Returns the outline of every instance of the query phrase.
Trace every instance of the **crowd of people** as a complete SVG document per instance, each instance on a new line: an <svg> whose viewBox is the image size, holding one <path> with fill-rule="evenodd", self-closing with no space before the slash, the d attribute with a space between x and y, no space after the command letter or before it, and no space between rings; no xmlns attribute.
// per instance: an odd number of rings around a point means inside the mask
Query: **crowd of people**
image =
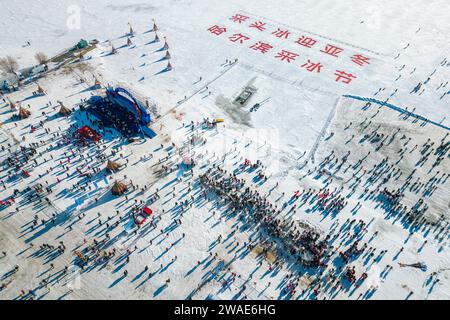
<svg viewBox="0 0 450 320"><path fill-rule="evenodd" d="M2 164L1 186L5 189L25 178L24 169L37 183L16 190L6 199L0 199L0 209L15 204L16 213L30 203L56 208L53 191L63 180L66 186L60 193L69 198L83 198L90 203L97 203L103 195L95 184L105 180L108 187L112 180L112 173L105 170L105 163L112 159L121 161L124 171L136 164L151 163L156 178L161 181L170 180L175 173L174 186L153 187L154 182L136 183L124 173L115 173L115 178L120 175L129 187L123 196L127 207L105 215L98 212L90 229L81 231L85 236L82 243L73 248L66 248L66 242L34 244L40 234L56 225L62 225L69 234L86 220L86 212L75 208L46 216L39 212L32 217L24 230L24 235L31 235L30 248L35 249L33 256L45 259L53 270L55 261L69 251L75 253L75 258L31 290L20 289L19 296L24 299L36 299L36 292L68 277L72 265L78 266L84 272L103 269L112 264L125 268L132 258L145 249L136 244L124 250L116 249L118 234L138 240L156 234L148 243L151 247L157 237L168 238L171 232L181 226L189 212L199 201L206 201L213 209L212 216L221 223L223 217L237 219L227 235L219 235L213 243L222 244L230 240L237 247L234 258L254 251L260 245L264 259L257 255L257 269L267 263L267 273L277 274L282 268L286 273L278 287L281 296L301 298L332 298L343 292L350 296L365 282L372 267L380 264L389 252L394 260L404 251L403 247L396 253L372 244L379 234L367 221L354 217L345 219L340 217L349 212L355 217L364 204L381 210L386 220L400 221L409 236L419 232L427 241L445 242L450 232L448 218L436 208L437 218L430 215L433 197L440 188L445 188L450 174L446 171L450 148L449 133L439 140L431 137L421 145L407 130L387 130L377 121L383 112L368 102L362 109L369 114L359 124L354 120L346 125L344 132L352 128L352 137L344 144L327 146L319 165L307 162L307 171L300 180L302 186L291 193L266 171L263 161L246 159L235 146L231 151L241 160L225 166L224 157L208 151L208 132L219 130L218 121L207 118L182 124L186 137L183 147L171 142L131 163L132 152L125 152L123 139L139 133L139 123L126 111L111 112L109 105L98 105L85 109L83 100L82 107L71 116L75 121L66 128L52 128L46 124L54 119L43 112L44 119L32 125L30 135L40 133L39 142L29 142L23 137L21 146L8 143L1 146L2 155L8 154ZM125 232L123 225L145 206L150 204L162 208L146 224L134 226ZM98 141L82 141L75 135L82 121L109 138ZM178 260L176 254L167 265L146 264L143 271L149 279ZM221 278L223 287L238 286L237 280L246 276L229 268L224 271L230 276ZM306 214L316 214L333 221L329 230L309 223ZM378 286L368 284L367 290L359 294L358 298L368 298L376 292ZM241 286L244 298L250 291L253 272ZM0 291L8 286L7 278L19 270L18 264L11 272L3 275ZM166 246L164 253L171 251L187 235L183 232L180 238ZM388 263L380 275L385 278L395 268ZM205 260L218 261L218 248L214 254L212 249ZM412 168L401 164L405 158L416 159ZM365 148L364 154L353 149L356 143ZM129 277L129 269L121 271L123 279ZM267 184L276 184L268 193ZM169 277L165 282L166 286L174 282ZM259 281L272 285L262 276ZM257 231L249 235L239 231ZM422 87L418 86L411 93L417 93ZM357 202L353 209L348 209L352 202ZM178 197L181 188L186 194ZM51 102L46 107L56 109ZM308 177L318 181L313 185ZM332 132L330 140L338 135ZM165 187L168 194L161 195ZM197 267L205 262L197 261Z"/></svg>

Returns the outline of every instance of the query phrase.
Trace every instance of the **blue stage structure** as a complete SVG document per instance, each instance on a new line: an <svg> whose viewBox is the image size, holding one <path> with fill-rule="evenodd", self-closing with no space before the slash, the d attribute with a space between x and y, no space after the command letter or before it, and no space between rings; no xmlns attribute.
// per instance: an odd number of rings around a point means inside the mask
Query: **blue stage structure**
<svg viewBox="0 0 450 320"><path fill-rule="evenodd" d="M106 97L95 96L90 98L90 103L91 107L87 110L101 119L105 126L112 126L126 136L130 136L142 133L151 138L155 137L156 133L148 127L152 120L151 116L144 105L137 100L130 92L123 88L118 87L116 88L106 88Z"/></svg>

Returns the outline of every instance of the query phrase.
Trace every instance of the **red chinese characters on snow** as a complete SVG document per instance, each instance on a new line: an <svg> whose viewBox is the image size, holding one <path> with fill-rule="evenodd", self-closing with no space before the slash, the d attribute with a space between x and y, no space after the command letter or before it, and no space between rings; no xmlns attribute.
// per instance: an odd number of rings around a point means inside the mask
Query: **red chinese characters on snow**
<svg viewBox="0 0 450 320"><path fill-rule="evenodd" d="M243 22L245 22L250 17L246 16L240 14L236 14L229 19L240 24Z"/></svg>
<svg viewBox="0 0 450 320"><path fill-rule="evenodd" d="M320 73L321 69L323 66L320 62L316 63L311 62L309 59L308 60L305 64L301 65L301 67L306 69L307 71L312 72Z"/></svg>
<svg viewBox="0 0 450 320"><path fill-rule="evenodd" d="M278 52L278 54L274 57L276 58L282 60L280 61L285 61L289 63L291 63L297 56L298 58L298 54L285 50L280 51L282 52Z"/></svg>
<svg viewBox="0 0 450 320"><path fill-rule="evenodd" d="M343 71L337 70L336 69L335 75L337 76L335 81L338 82L342 82L346 84L349 84L352 80L356 78L357 77L352 74L350 74Z"/></svg>
<svg viewBox="0 0 450 320"><path fill-rule="evenodd" d="M234 34L234 35L229 37L229 40L232 42L238 42L242 44L243 44L245 40L246 41L250 39L250 38L244 35L239 33L240 34Z"/></svg>
<svg viewBox="0 0 450 320"><path fill-rule="evenodd" d="M228 30L224 27L221 27L217 25L215 25L213 26L208 29L207 30L211 33L218 36L218 35L222 35L221 34L226 32Z"/></svg>
<svg viewBox="0 0 450 320"><path fill-rule="evenodd" d="M302 36L294 43L296 43L303 46L309 48L311 48L318 42L314 39L309 37L303 36Z"/></svg>
<svg viewBox="0 0 450 320"><path fill-rule="evenodd" d="M259 21L255 22L254 22L248 26L251 28L254 28L260 31L262 31L266 30L266 23Z"/></svg>
<svg viewBox="0 0 450 320"><path fill-rule="evenodd" d="M363 66L365 64L370 64L370 60L369 58L359 54L357 54L353 56L352 55L351 59L353 62L361 66Z"/></svg>
<svg viewBox="0 0 450 320"><path fill-rule="evenodd" d="M276 31L272 32L273 35L279 38L282 38L287 39L290 34L291 33L287 30L285 30L278 28Z"/></svg>
<svg viewBox="0 0 450 320"><path fill-rule="evenodd" d="M290 31L283 28L274 28L268 32L269 26L264 22L259 20L249 21L250 17L242 14L236 14L228 19L240 25L244 23L248 29L256 29L255 32L262 32L267 35L269 34L280 39L287 39L292 35ZM320 62L314 62L309 59L305 59L299 63L299 67L310 73L320 74L326 67ZM297 41L291 40L294 44L310 49L317 46L318 40L306 35L298 35ZM271 57L289 63L295 62L300 55L296 53L283 49ZM325 47L315 49L331 57L339 58L344 49L332 44L326 43ZM350 84L353 80L357 78L354 74L341 70L336 70L334 74L336 76L335 81L343 84ZM258 41L247 48L265 54L275 48L272 45L261 41ZM228 37L230 42L241 44L248 42L251 38L243 33L235 33L229 32ZM370 65L370 58L360 54L355 54L348 59L359 66ZM227 27L215 25L207 29L211 34L218 36L228 32Z"/></svg>
<svg viewBox="0 0 450 320"><path fill-rule="evenodd" d="M333 45L327 44L324 50L323 48L321 51L322 52L335 57L338 57L338 54L342 52L344 50L340 48Z"/></svg>
<svg viewBox="0 0 450 320"><path fill-rule="evenodd" d="M258 42L251 46L249 47L252 49L256 51L259 51L264 54L268 52L268 51L274 47L270 45L271 44L260 42L262 41L258 41Z"/></svg>

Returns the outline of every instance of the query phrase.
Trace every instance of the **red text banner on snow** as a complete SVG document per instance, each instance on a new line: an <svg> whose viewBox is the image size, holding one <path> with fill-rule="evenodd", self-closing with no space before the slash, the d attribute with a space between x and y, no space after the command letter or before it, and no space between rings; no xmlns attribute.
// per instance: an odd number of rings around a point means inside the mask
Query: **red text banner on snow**
<svg viewBox="0 0 450 320"><path fill-rule="evenodd" d="M348 85L357 78L361 70L371 65L373 58L366 52L356 52L354 46L349 46L342 43L330 41L323 37L289 28L280 23L278 27L276 22L266 22L264 18L254 17L248 14L236 13L226 18L224 22L208 26L206 30L213 36L222 38L235 45L244 46L249 50L275 60L281 63L289 64L311 74L325 76L340 84Z"/></svg>

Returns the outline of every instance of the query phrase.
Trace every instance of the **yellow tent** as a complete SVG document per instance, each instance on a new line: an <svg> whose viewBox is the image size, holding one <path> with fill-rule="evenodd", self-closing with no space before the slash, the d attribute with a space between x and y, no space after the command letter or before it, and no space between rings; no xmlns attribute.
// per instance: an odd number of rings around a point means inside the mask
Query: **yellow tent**
<svg viewBox="0 0 450 320"><path fill-rule="evenodd" d="M37 92L40 94L44 94L45 93L43 88L38 84Z"/></svg>
<svg viewBox="0 0 450 320"><path fill-rule="evenodd" d="M119 196L124 194L127 190L127 186L124 183L116 181L113 186L111 190L112 194L115 195Z"/></svg>
<svg viewBox="0 0 450 320"><path fill-rule="evenodd" d="M31 114L32 113L28 110L22 107L21 108L20 106L18 115L20 119L24 119L28 118Z"/></svg>
<svg viewBox="0 0 450 320"><path fill-rule="evenodd" d="M59 111L59 115L60 114L64 116L66 116L70 115L72 111L68 108L66 107L61 103L61 107Z"/></svg>
<svg viewBox="0 0 450 320"><path fill-rule="evenodd" d="M120 164L117 163L111 160L108 160L106 167L106 169L110 171L111 172L115 172L119 170L120 168Z"/></svg>

